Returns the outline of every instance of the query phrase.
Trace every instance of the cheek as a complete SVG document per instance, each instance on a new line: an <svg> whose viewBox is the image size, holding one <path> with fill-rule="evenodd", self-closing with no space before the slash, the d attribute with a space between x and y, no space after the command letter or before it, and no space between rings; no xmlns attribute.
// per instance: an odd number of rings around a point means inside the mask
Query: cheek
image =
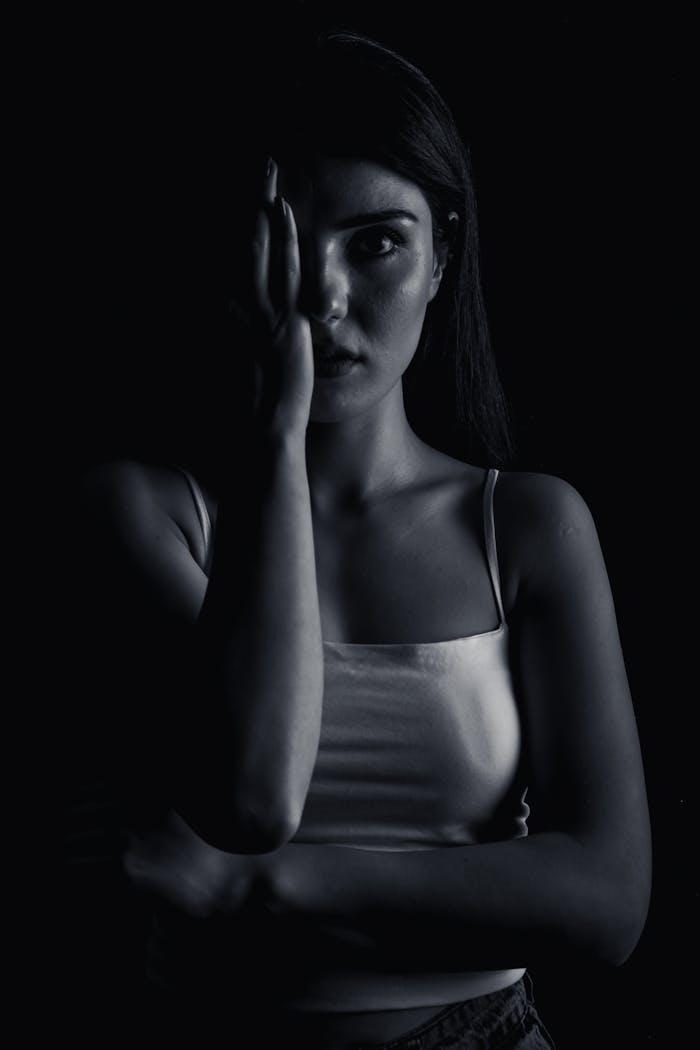
<svg viewBox="0 0 700 1050"><path fill-rule="evenodd" d="M357 285L355 299L355 314L368 335L388 339L404 340L413 333L418 338L427 306L432 274L432 260L428 261L425 256L421 255L387 264Z"/></svg>

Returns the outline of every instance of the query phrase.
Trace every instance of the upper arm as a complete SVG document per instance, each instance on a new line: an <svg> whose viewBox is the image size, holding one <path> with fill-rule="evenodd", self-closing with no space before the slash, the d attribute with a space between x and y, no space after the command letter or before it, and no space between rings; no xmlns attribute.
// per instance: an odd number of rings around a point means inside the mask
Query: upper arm
<svg viewBox="0 0 700 1050"><path fill-rule="evenodd" d="M74 528L77 550L75 587L80 597L73 667L72 703L77 706L79 721L76 732L84 743L84 753L103 775L113 776L122 798L139 811L172 784L183 742L191 741L192 730L185 700L195 683L194 627L206 592L207 579L191 551L186 536L187 486L171 472L127 460L95 466L82 480Z"/></svg>
<svg viewBox="0 0 700 1050"><path fill-rule="evenodd" d="M183 529L172 509L172 499L166 499L153 468L130 460L102 464L94 468L84 477L81 488L81 524L90 541L85 552L84 570L91 576L91 588L101 603L132 601L135 607L148 607L150 616L184 626L196 622L207 588L207 578L192 554Z"/></svg>
<svg viewBox="0 0 700 1050"><path fill-rule="evenodd" d="M543 475L510 475L502 495L503 517L514 525L506 526L508 550L517 565L518 592L512 617L513 653L523 717L526 758L535 820L546 829L566 831L585 842L597 844L602 859L622 866L627 873L648 883L650 851L647 802L639 741L609 581L594 522L582 497L566 482Z"/></svg>

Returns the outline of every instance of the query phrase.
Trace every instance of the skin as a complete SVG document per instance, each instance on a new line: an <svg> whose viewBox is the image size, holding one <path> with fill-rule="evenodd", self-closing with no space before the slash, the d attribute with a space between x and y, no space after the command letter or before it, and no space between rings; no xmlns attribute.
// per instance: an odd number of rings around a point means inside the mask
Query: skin
<svg viewBox="0 0 700 1050"><path fill-rule="evenodd" d="M313 389L307 447L312 449L328 440L329 430L314 424L366 422L369 410L383 401L382 414L401 401L399 380L409 364L421 333L427 305L438 291L445 262L445 250L434 242L430 209L421 191L412 183L373 163L330 159L317 165L312 175L289 178L289 199L299 228L302 265L299 304L309 318L312 343L333 342L361 355L360 366L341 381L317 377ZM364 477L363 464L346 455L343 459ZM388 217L371 222L367 219L383 213ZM283 179L277 189L285 190Z"/></svg>
<svg viewBox="0 0 700 1050"><path fill-rule="evenodd" d="M273 483L265 495L273 523L283 511L290 524L266 552L274 568L264 580L270 594L285 579L269 608L294 598L300 610L288 650L303 654L297 697L292 681L287 702L296 717L279 723L278 703L265 709L265 682L251 672L245 680L257 693L242 729L256 742L255 716L261 714L265 747L270 724L277 730L278 751L259 752L267 772L283 757L291 792L302 799L313 762L322 697L317 694L318 639L358 642L431 641L485 632L497 625L497 615L482 548L481 501L484 471L447 457L419 440L406 420L400 381L415 349L426 309L438 289L447 258L446 246L434 242L429 208L418 187L367 161L320 159L310 174L278 180L274 164L266 182L254 250L256 287L269 338L260 384L275 372L283 390L265 420ZM558 955L622 962L634 947L644 923L650 884L650 845L642 764L608 580L591 516L577 492L560 480L539 475L501 474L495 504L500 567L530 770L530 796L539 827L528 839L407 854L291 844L294 820L264 849L230 849L180 808L155 835L133 836L125 867L133 879L196 915L236 911L261 886L272 914L332 938L361 925L368 953L404 965L485 969L515 966ZM130 558L149 566L149 583L181 620L199 630L206 613L224 623L211 594L233 584L215 565L209 585L197 563L199 525L184 481L170 470L123 464L104 469L88 489L88 506L140 505L138 520L118 520ZM320 1019L322 1046L339 1048L361 1038L392 1038L435 1013L433 1009L372 1015ZM356 367L344 377L313 377L313 348L329 340L361 354ZM344 229L349 218L390 208L410 210L416 221L389 222L404 241L391 252L373 224ZM207 495L221 546L233 519L225 504ZM267 657L286 642L261 636L246 639ZM147 509L164 527L157 536L139 528ZM285 753L284 733L293 734L300 721L307 729ZM284 208L272 204L280 189L288 199ZM277 258L282 279L269 279ZM235 789L250 793L250 783L240 780Z"/></svg>

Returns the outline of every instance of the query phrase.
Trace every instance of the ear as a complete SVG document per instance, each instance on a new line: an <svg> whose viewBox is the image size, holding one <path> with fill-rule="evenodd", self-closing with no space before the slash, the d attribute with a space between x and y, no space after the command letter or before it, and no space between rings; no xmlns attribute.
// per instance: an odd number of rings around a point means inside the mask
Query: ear
<svg viewBox="0 0 700 1050"><path fill-rule="evenodd" d="M448 228L446 233L441 233L434 238L433 271L429 293L429 303L435 296L439 288L445 268L452 256L452 247L455 241L458 224L458 214L451 210L448 214Z"/></svg>

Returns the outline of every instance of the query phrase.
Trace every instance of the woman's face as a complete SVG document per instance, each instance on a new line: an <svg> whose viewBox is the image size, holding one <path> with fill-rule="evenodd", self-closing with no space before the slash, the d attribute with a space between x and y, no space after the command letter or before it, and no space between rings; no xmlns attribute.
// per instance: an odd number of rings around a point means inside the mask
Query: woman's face
<svg viewBox="0 0 700 1050"><path fill-rule="evenodd" d="M280 189L293 208L298 230L302 277L299 308L309 319L314 349L315 377L311 414L313 421L338 421L358 414L380 401L400 381L416 350L428 304L438 291L447 250L434 243L431 209L418 186L379 164L365 160L327 158L320 160L309 174L280 173Z"/></svg>

